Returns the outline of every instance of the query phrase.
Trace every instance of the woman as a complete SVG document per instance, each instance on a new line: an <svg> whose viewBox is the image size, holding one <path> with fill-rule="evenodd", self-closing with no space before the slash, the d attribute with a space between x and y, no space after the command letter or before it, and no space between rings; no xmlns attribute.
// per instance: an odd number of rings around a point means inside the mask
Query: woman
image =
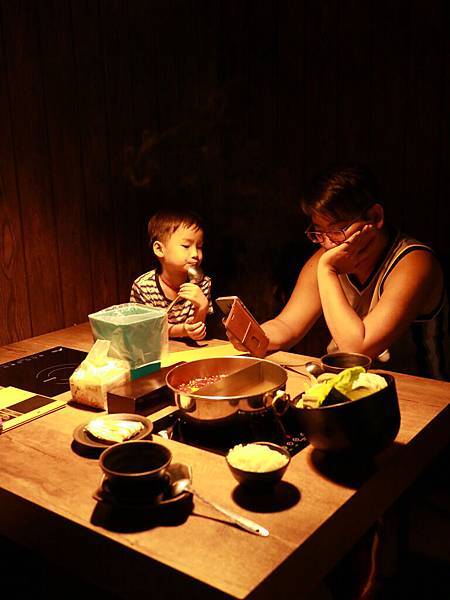
<svg viewBox="0 0 450 600"><path fill-rule="evenodd" d="M372 176L364 168L355 166L332 167L317 178L302 200L302 210L312 219L305 235L320 247L303 267L289 301L278 316L262 325L270 341L269 350L287 349L299 341L308 331L322 313L332 337L328 351L343 351L363 353L385 363L384 368L435 378L448 379L445 357L448 350L448 307L442 269L431 248L410 238L387 225Z"/></svg>

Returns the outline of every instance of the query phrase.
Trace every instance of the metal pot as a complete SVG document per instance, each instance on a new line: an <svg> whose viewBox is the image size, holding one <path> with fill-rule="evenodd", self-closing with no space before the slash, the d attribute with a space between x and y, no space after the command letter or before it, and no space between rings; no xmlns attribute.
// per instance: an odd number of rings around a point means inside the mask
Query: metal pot
<svg viewBox="0 0 450 600"><path fill-rule="evenodd" d="M306 363L306 368L308 372L316 377L325 372L337 374L348 368L352 367L361 366L367 370L371 367L372 360L369 356L357 353L347 352L333 352L322 356L319 363L312 361Z"/></svg>
<svg viewBox="0 0 450 600"><path fill-rule="evenodd" d="M287 373L284 368L269 361L247 356L232 356L226 357L203 359L176 366L166 375L166 384L174 393L176 405L187 420L204 423L214 423L233 418L240 411L251 413L273 409L277 415L283 414L288 407L290 399L285 390L287 379ZM187 393L180 390L180 386L198 378L210 377L218 375L225 376L219 381L207 385L192 393Z"/></svg>

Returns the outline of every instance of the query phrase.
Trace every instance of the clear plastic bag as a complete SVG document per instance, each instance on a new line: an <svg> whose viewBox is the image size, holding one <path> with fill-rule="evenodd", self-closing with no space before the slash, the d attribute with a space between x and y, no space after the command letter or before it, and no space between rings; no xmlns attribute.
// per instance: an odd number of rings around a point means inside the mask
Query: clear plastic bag
<svg viewBox="0 0 450 600"><path fill-rule="evenodd" d="M69 382L73 400L78 403L101 409L105 409L107 405L107 393L111 388L126 382L130 380L130 369L129 364L125 361L108 356L111 344L108 340L97 340L93 346L85 359L74 372L70 378Z"/></svg>
<svg viewBox="0 0 450 600"><path fill-rule="evenodd" d="M134 303L125 303L110 307L89 315L89 319L94 338L107 340L111 341L110 356L125 360L129 363L131 370L153 362L160 361L162 356L168 351L168 333L167 310Z"/></svg>

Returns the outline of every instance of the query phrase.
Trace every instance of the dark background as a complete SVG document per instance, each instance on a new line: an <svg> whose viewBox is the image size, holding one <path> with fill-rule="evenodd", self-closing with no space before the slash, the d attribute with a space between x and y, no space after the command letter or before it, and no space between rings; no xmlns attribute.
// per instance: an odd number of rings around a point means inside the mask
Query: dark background
<svg viewBox="0 0 450 600"><path fill-rule="evenodd" d="M405 230L431 244L448 262L450 119L450 63L449 4L443 0L329 0L325 1L165 0L0 0L0 345L85 321L89 312L128 300L132 279L149 268L150 256L146 242L147 218L160 207L182 202L207 219L206 272L213 276L213 295L239 294L260 320L273 316L287 298L300 267L311 250L302 233L306 225L298 210L298 196L306 181L333 161L363 161L377 173L388 214ZM313 332L301 349L318 354Z"/></svg>

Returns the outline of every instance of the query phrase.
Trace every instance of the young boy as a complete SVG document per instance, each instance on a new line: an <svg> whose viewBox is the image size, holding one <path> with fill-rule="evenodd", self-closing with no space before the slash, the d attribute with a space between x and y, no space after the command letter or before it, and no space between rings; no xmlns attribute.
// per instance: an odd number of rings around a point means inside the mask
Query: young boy
<svg viewBox="0 0 450 600"><path fill-rule="evenodd" d="M130 301L167 309L175 298L179 297L179 301L172 306L168 313L169 337L173 338L188 337L197 341L206 337L206 316L213 312L211 300L211 279L204 275L199 283L193 283L188 280L188 271L190 267L200 267L203 256L203 225L198 215L185 211L164 211L157 212L149 221L148 228L150 246L159 264L157 268L143 274L134 281L131 291Z"/></svg>

